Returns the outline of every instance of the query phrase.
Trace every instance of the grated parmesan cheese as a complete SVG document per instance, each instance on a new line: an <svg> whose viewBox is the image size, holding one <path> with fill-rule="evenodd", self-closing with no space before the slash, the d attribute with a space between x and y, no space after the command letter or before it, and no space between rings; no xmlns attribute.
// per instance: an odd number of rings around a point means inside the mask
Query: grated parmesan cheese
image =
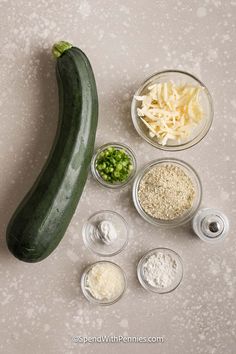
<svg viewBox="0 0 236 354"><path fill-rule="evenodd" d="M122 293L124 289L125 284L123 275L119 268L114 264L107 262L99 262L94 265L88 274L87 279L86 289L89 290L93 297L99 300L105 300L109 301L117 299Z"/></svg>
<svg viewBox="0 0 236 354"><path fill-rule="evenodd" d="M166 145L169 139L180 142L190 137L193 131L202 119L203 115L203 111L199 99L200 90L204 89L200 86L195 86L188 84L175 85L172 81L162 83L154 84L148 87L148 93L143 96L135 96L136 100L141 102L141 107L137 107L137 114L149 130L149 134L151 138L157 137L156 138L161 145Z"/></svg>

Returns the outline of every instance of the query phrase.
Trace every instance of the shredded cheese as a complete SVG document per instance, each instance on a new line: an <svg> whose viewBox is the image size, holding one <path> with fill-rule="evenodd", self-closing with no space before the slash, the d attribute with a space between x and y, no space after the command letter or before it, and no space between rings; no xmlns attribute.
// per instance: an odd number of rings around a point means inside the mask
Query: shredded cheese
<svg viewBox="0 0 236 354"><path fill-rule="evenodd" d="M174 140L180 143L191 136L192 132L202 119L203 115L203 111L199 99L199 95L202 88L201 86L195 86L188 84L175 85L172 81L150 85L152 86L148 87L148 93L143 96L135 96L136 100L141 102L141 107L137 107L137 113L141 120L147 127L149 130L149 135L152 139L155 137L160 144L165 145L167 144L168 140Z"/></svg>

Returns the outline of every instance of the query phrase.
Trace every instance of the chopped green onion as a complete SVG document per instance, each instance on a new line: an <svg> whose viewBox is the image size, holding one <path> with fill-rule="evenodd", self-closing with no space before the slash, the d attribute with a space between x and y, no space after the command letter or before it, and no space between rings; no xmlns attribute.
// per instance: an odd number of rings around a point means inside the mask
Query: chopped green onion
<svg viewBox="0 0 236 354"><path fill-rule="evenodd" d="M123 149L119 149L111 146L99 153L96 162L96 167L99 174L103 180L112 184L120 182L121 183L125 182L129 177L133 169L133 166L131 158Z"/></svg>

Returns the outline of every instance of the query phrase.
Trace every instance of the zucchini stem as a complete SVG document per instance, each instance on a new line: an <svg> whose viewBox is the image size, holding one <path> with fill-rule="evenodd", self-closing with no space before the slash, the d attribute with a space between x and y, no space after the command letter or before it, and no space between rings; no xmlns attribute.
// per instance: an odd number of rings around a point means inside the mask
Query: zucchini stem
<svg viewBox="0 0 236 354"><path fill-rule="evenodd" d="M54 57L55 58L57 59L58 58L67 50L71 48L72 48L72 44L71 44L68 42L64 41L60 41L60 42L55 43L52 48L52 53Z"/></svg>

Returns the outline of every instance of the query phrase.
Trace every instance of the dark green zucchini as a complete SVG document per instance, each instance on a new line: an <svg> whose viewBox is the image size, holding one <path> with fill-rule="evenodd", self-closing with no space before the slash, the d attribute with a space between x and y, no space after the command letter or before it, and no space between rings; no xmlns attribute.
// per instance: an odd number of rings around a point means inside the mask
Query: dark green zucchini
<svg viewBox="0 0 236 354"><path fill-rule="evenodd" d="M59 94L59 120L57 132L51 153L46 164L38 178L13 215L7 228L7 244L11 253L20 260L28 262L38 262L47 257L57 246L63 237L77 206L85 184L93 151L97 125L98 111L98 100L95 79L89 60L82 51L66 42L59 42L53 46L53 52L56 59L56 71Z"/></svg>

